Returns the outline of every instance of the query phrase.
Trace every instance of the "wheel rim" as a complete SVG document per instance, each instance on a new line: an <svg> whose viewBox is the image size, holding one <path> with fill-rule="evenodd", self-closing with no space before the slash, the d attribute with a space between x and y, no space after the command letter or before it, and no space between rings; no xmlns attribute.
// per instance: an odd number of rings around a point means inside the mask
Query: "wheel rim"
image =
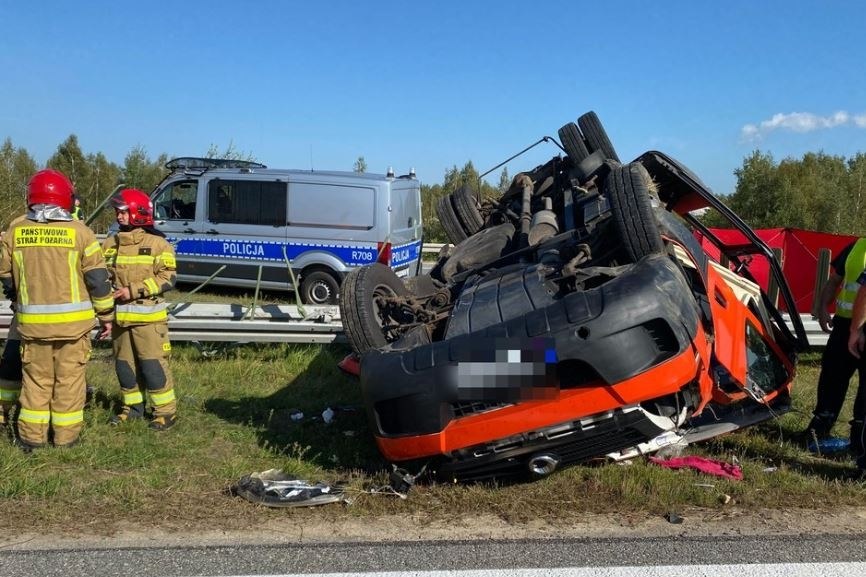
<svg viewBox="0 0 866 577"><path fill-rule="evenodd" d="M318 281L311 285L309 292L309 297L312 302L318 304L325 304L331 299L333 292L330 286L325 281Z"/></svg>

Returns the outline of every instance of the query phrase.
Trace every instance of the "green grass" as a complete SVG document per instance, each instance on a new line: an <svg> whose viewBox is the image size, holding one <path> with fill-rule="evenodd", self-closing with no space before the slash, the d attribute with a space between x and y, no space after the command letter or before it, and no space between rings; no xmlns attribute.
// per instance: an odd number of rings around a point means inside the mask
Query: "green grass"
<svg viewBox="0 0 866 577"><path fill-rule="evenodd" d="M686 471L665 470L638 458L631 465L605 464L569 467L539 482L497 486L431 484L415 487L406 501L369 492L387 483L387 465L379 456L367 425L357 381L335 367L348 350L337 345L247 345L231 347L207 359L192 345L175 344L172 364L179 402L180 421L172 430L156 434L141 421L117 428L106 424L120 399L108 345L98 346L88 367L88 381L96 387L80 445L68 450L44 449L26 457L6 440L0 440L0 516L9 530L113 532L131 524L177 529L200 528L215 529L250 528L270 517L290 515L328 519L339 517L374 518L385 514L420 515L431 521L454 516L491 514L513 522L542 517L552 521L575 519L586 513L633 512L655 513L692 508L824 508L866 505L866 486L844 480L853 467L847 458L819 458L786 440L806 425L813 400L819 360L813 353L802 360L795 388L795 410L777 420L688 448L688 452L741 463L746 478L739 483ZM348 487L352 506L331 505L315 509L269 510L232 496L230 488L244 474L277 467L312 481L322 480ZM340 410L329 425L318 417L327 406ZM837 432L843 435L848 415L843 415ZM304 412L304 420L292 420L294 411Z"/></svg>

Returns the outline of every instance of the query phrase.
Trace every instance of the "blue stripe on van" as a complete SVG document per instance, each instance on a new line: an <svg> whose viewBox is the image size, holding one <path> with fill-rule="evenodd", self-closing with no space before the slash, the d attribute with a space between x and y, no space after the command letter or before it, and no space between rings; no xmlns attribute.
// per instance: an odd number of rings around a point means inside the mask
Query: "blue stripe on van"
<svg viewBox="0 0 866 577"><path fill-rule="evenodd" d="M391 266L396 267L416 261L420 257L422 244L420 240L408 244L392 247L391 258Z"/></svg>
<svg viewBox="0 0 866 577"><path fill-rule="evenodd" d="M349 266L369 264L376 261L378 254L376 247L364 246L349 246L309 243L285 243L248 240L221 240L188 238L180 239L169 237L168 240L174 245L177 256L226 257L247 260L284 262L283 246L285 249L285 257L292 261L303 253L314 250L330 253ZM392 248L392 267L401 266L418 259L420 255L421 241Z"/></svg>

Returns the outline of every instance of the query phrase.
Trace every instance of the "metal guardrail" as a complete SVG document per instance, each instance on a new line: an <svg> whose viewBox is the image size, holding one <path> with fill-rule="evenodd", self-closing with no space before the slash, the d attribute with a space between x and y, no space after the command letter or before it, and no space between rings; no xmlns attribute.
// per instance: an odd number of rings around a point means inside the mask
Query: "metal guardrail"
<svg viewBox="0 0 866 577"><path fill-rule="evenodd" d="M301 309L293 305L264 305L253 307L237 304L173 303L168 322L171 341L248 342L319 343L346 342L337 306L305 306ZM822 331L817 320L807 314L800 315L811 347L824 347L829 336ZM12 317L9 301L0 301L0 339L6 338ZM789 326L793 329L787 315L783 315Z"/></svg>
<svg viewBox="0 0 866 577"><path fill-rule="evenodd" d="M292 305L265 305L253 307L235 304L175 303L169 315L168 325L171 341L249 342L320 343L345 342L338 306L305 306L302 310ZM12 317L9 301L0 301L0 338L6 338Z"/></svg>

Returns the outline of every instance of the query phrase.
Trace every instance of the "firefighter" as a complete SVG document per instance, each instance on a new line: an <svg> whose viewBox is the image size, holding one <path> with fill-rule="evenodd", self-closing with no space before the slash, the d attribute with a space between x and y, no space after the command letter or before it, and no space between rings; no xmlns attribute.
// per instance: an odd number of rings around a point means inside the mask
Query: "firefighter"
<svg viewBox="0 0 866 577"><path fill-rule="evenodd" d="M83 425L83 408L85 397L85 369L91 347L89 335L97 317L102 327L100 337L105 338L110 334L112 323L113 297L107 269L95 234L85 225L71 217L73 186L62 172L46 169L36 173L29 181L26 218L12 223L4 235L0 255L0 280L7 298L13 301L21 338L22 382L18 420L18 442L22 450L29 452L52 441L56 447L69 447L77 442Z"/></svg>
<svg viewBox="0 0 866 577"><path fill-rule="evenodd" d="M146 391L153 414L148 426L156 431L170 429L176 422L176 403L172 377L168 364L171 347L168 336L167 305L162 295L174 287L176 263L173 249L162 233L153 228L153 205L146 193L136 189L123 189L110 199L120 228L119 233L104 240L103 250L115 289L116 311L112 334L116 373L121 389L123 401L121 412L113 417L110 422L116 425L145 417L145 399L141 389Z"/></svg>

